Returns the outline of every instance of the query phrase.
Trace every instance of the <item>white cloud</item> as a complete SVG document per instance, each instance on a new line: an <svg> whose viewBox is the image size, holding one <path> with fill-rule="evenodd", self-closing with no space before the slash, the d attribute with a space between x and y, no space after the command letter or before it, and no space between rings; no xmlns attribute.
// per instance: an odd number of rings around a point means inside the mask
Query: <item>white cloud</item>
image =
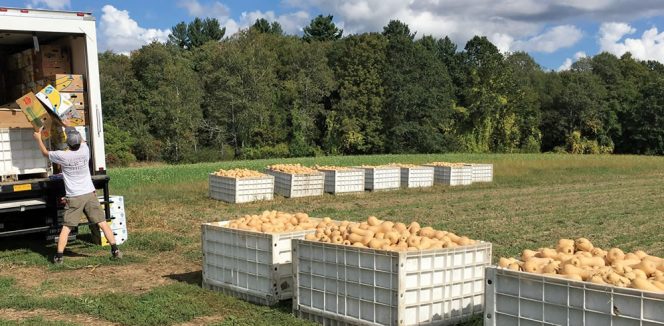
<svg viewBox="0 0 664 326"><path fill-rule="evenodd" d="M218 19L222 27L226 27L226 35L230 36L238 31L249 27L255 23L256 19L263 18L271 22L276 21L281 25L285 33L293 34L300 33L303 27L307 25L311 19L307 11L299 10L281 15L277 15L274 11L269 11L263 12L259 10L246 12L242 12L238 18L234 19L230 17L231 12L229 8L220 2L202 3L197 0L182 0L177 4L181 7L186 8L190 17L208 17Z"/></svg>
<svg viewBox="0 0 664 326"><path fill-rule="evenodd" d="M664 1L660 0L508 0L322 0L282 0L282 4L288 7L334 15L339 25L343 25L345 34L379 31L392 19L397 19L407 24L418 36L429 35L436 37L448 36L462 48L469 39L476 35L486 36L503 51L512 51L521 49L550 53L575 44L583 37L578 27L570 25L570 21L578 20L605 21L614 17L639 18L664 15Z"/></svg>
<svg viewBox="0 0 664 326"><path fill-rule="evenodd" d="M228 19L230 14L230 10L227 6L220 2L216 1L210 4L203 5L196 0L182 0L178 2L178 6L187 9L189 15L197 17L207 17L216 18L220 20L224 19L224 20Z"/></svg>
<svg viewBox="0 0 664 326"><path fill-rule="evenodd" d="M523 41L518 42L512 47L516 50L551 53L559 49L572 46L578 42L583 36L583 31L572 25L562 25L554 27L543 33Z"/></svg>
<svg viewBox="0 0 664 326"><path fill-rule="evenodd" d="M655 60L664 63L664 32L659 33L657 27L653 27L643 32L640 38L627 38L621 41L625 36L636 33L636 29L625 23L605 23L600 27L599 36L600 51L604 51L620 56L629 51L636 59L646 60Z"/></svg>
<svg viewBox="0 0 664 326"><path fill-rule="evenodd" d="M136 21L130 17L129 12L125 10L119 10L111 5L105 5L102 9L103 13L101 17L100 28L100 33L103 39L100 50L112 50L119 53L127 53L153 41L165 42L170 34L170 30L165 30L150 28L144 28L138 25Z"/></svg>
<svg viewBox="0 0 664 326"><path fill-rule="evenodd" d="M43 8L55 10L61 10L66 9L71 7L71 1L69 0L32 0L31 2L31 6L33 6L37 8Z"/></svg>
<svg viewBox="0 0 664 326"><path fill-rule="evenodd" d="M576 52L573 59L571 58L566 58L562 65L558 68L558 71L562 71L571 69L572 64L577 61L583 58L587 57L586 53L582 51L578 51L580 52Z"/></svg>
<svg viewBox="0 0 664 326"><path fill-rule="evenodd" d="M240 17L239 26L241 28L246 28L254 24L257 19L263 18L271 22L276 21L280 24L285 33L292 34L300 33L305 26L308 25L311 20L309 14L305 11L300 11L289 13L282 15L276 15L274 11L260 12L262 11L253 11L251 12L243 12Z"/></svg>

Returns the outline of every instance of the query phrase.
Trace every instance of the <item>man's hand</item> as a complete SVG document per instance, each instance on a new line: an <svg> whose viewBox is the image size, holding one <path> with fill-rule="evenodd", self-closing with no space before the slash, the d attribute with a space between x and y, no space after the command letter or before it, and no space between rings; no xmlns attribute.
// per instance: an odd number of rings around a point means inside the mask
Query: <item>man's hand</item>
<svg viewBox="0 0 664 326"><path fill-rule="evenodd" d="M40 130L35 131L33 134L34 139L37 141L41 142L41 135L43 128L43 126L38 129Z"/></svg>
<svg viewBox="0 0 664 326"><path fill-rule="evenodd" d="M34 132L33 135L34 139L37 141L40 151L41 152L43 156L48 158L49 153L44 144L42 140L41 135L43 129L43 125L39 130Z"/></svg>

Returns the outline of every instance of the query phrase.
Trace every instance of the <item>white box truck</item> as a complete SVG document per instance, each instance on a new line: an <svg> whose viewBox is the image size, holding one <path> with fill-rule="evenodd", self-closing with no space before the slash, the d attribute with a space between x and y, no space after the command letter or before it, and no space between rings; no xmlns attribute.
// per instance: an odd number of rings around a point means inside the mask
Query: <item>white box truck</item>
<svg viewBox="0 0 664 326"><path fill-rule="evenodd" d="M29 233L44 233L49 240L57 238L63 213L64 184L62 178L55 174L51 165L40 154L32 135L33 130L22 112L11 103L18 99L16 95L30 87L40 87L29 83L41 70L41 77L53 72L51 65L41 65L41 68L30 68L30 64L36 67L35 58L39 58L40 50L56 45L67 52L66 72L82 76L84 89L82 106L85 116L84 126L77 127L86 132L85 136L91 149L90 170L95 187L103 192L103 202L106 206L106 217L110 220L108 187L109 179L106 172L96 30L94 17L90 13L11 8L5 8L0 6L0 239L1 245L4 237ZM21 71L14 71L19 64L24 67ZM32 55L21 57L26 51ZM42 52L42 58L47 54Z"/></svg>

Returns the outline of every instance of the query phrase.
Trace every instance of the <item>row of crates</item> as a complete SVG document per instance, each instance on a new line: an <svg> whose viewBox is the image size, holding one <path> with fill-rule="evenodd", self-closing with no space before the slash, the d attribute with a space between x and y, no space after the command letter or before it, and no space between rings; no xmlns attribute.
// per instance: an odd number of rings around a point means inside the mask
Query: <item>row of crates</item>
<svg viewBox="0 0 664 326"><path fill-rule="evenodd" d="M290 174L266 169L266 176L240 179L209 174L209 197L231 203L243 203L261 200L272 200L274 193L289 198L313 196L320 196L325 192L333 194L353 193L367 191L378 191L393 190L401 188L410 188L431 187L434 183L452 186L472 184L474 182L490 182L493 178L493 166L489 164L470 164L456 167L433 166L401 167L365 167L342 170L320 170L320 172L309 174Z"/></svg>
<svg viewBox="0 0 664 326"><path fill-rule="evenodd" d="M468 246L453 248L399 252L361 248L303 240L305 236L316 231L309 230L271 234L227 228L227 221L202 224L203 276L203 287L225 293L257 304L272 305L291 298L294 315L325 325L451 325L482 316L486 325L606 325L613 326L632 325L647 326L664 325L664 294L595 284L507 270L491 266L492 243L482 242Z"/></svg>
<svg viewBox="0 0 664 326"><path fill-rule="evenodd" d="M202 224L203 276L203 287L225 293L257 304L274 305L283 300L292 299L294 313L303 318L329 325L417 325L449 323L466 320L483 311L484 269L491 264L491 244L483 242L473 245L456 248L401 252L352 247L304 240L305 235L316 231L309 230L271 234L227 228L228 221Z"/></svg>

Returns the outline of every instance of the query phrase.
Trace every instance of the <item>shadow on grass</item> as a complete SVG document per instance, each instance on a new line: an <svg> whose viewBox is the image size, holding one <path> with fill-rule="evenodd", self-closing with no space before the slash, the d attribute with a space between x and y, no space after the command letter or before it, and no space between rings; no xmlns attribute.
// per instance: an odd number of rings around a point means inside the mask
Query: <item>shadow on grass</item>
<svg viewBox="0 0 664 326"><path fill-rule="evenodd" d="M195 272L191 272L176 274L172 274L164 276L164 277L180 282L201 287L202 281L202 271L193 271Z"/></svg>

